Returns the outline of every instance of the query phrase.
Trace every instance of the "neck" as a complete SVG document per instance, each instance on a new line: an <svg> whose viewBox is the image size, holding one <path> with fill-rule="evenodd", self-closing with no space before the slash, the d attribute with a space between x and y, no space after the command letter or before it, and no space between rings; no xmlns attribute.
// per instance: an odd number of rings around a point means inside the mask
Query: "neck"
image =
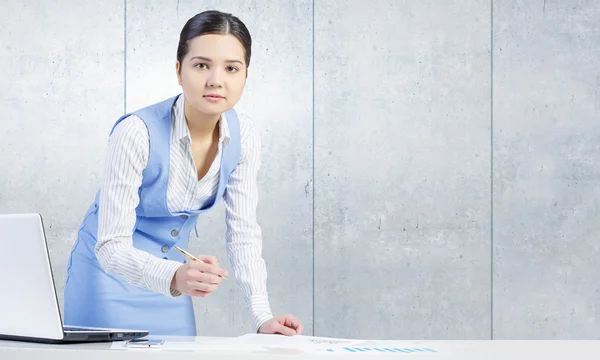
<svg viewBox="0 0 600 360"><path fill-rule="evenodd" d="M218 133L218 122L220 118L220 115L209 115L201 113L196 110L186 102L184 100L184 113L187 124L192 138L208 138L213 136Z"/></svg>

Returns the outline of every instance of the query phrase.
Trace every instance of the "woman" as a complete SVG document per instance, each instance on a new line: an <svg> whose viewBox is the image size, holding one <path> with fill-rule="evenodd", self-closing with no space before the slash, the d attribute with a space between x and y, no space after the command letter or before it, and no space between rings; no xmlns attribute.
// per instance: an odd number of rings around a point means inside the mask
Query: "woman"
<svg viewBox="0 0 600 360"><path fill-rule="evenodd" d="M191 231L200 215L222 198L226 209L227 249L236 278L252 311L254 329L260 333L300 334L304 327L293 315L272 316L266 289L266 267L261 254L262 248L261 230L256 220L257 189L256 178L260 162L260 143L258 134L249 120L238 117L233 107L238 101L245 85L251 53L251 37L246 27L237 17L216 11L206 11L191 18L182 29L177 54L176 71L182 94L121 117L111 131L101 189L85 216L70 256L64 303L65 323L78 326L142 329L161 335L196 335L196 330L191 297L205 297L214 292L227 273L213 256L198 256L199 261L186 261L174 246L186 249Z"/></svg>

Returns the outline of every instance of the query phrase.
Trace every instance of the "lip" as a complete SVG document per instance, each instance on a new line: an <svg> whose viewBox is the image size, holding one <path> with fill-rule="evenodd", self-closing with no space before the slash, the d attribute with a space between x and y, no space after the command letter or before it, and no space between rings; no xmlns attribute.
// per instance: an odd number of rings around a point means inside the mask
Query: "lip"
<svg viewBox="0 0 600 360"><path fill-rule="evenodd" d="M224 97L220 95L216 94L209 94L202 96L206 98L217 99L224 99Z"/></svg>

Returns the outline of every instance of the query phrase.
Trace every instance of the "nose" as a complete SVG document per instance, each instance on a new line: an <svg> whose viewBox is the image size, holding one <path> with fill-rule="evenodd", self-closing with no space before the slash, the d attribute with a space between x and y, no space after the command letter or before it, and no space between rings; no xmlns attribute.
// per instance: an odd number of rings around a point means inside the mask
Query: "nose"
<svg viewBox="0 0 600 360"><path fill-rule="evenodd" d="M222 81L223 77L221 73L221 70L217 69L211 69L209 76L207 80L207 86L212 87L221 87L222 85Z"/></svg>

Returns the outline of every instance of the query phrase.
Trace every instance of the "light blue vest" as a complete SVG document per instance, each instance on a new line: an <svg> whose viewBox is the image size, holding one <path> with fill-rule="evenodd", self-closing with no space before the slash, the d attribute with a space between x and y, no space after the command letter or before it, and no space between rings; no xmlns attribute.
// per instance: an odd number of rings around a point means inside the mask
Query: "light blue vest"
<svg viewBox="0 0 600 360"><path fill-rule="evenodd" d="M175 298L152 292L132 285L117 277L104 272L94 253L97 235L99 198L99 191L95 200L86 213L68 263L68 275L64 293L64 321L67 325L113 328L140 329L149 331L154 335L183 335L196 336L196 327L191 299L186 294ZM139 191L139 204L135 210L137 217L133 235L133 246L157 257L183 262L185 257L172 247L176 245L187 250L190 232L197 222L198 215L208 210L223 197L230 174L239 162L240 154L240 127L236 112L232 109L225 113L230 131L231 140L222 153L218 188L215 194L198 210L175 213L170 212L167 205L167 193L170 165L171 118L173 106L179 95L134 112L146 124L149 135L149 156ZM131 114L126 114L117 120L110 133L118 123Z"/></svg>

